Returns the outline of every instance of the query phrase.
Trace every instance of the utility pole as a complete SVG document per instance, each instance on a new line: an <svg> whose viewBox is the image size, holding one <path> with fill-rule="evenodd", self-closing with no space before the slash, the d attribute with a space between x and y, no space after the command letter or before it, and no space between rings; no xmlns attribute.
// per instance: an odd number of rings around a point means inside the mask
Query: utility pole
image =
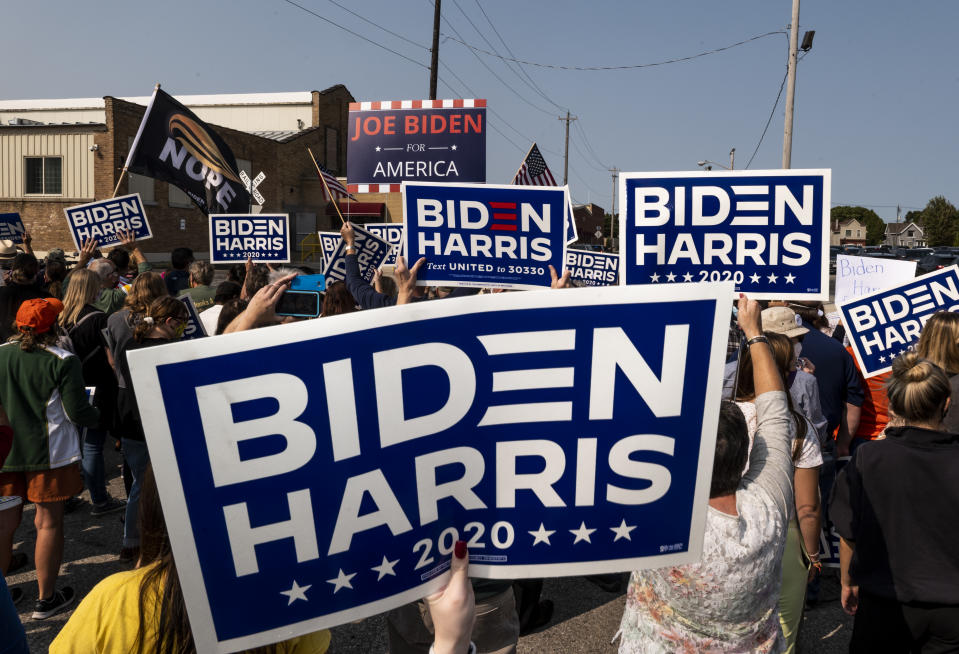
<svg viewBox="0 0 959 654"><path fill-rule="evenodd" d="M800 0L792 0L792 15L790 27L787 91L785 113L783 150L782 159L782 168L787 169L791 167L791 157L795 92L798 45L798 36L800 5Z"/></svg>
<svg viewBox="0 0 959 654"><path fill-rule="evenodd" d="M736 149L734 148L733 147L730 151L730 165L729 169L734 171L734 165L735 153Z"/></svg>
<svg viewBox="0 0 959 654"><path fill-rule="evenodd" d="M619 169L615 167L608 169L612 174L612 199L610 216L611 214L610 237L610 247L613 247L615 231L617 221L616 210L617 185Z"/></svg>
<svg viewBox="0 0 959 654"><path fill-rule="evenodd" d="M437 99L438 65L438 54L440 30L441 10L441 0L434 0L434 16L433 35L431 53L430 82L429 95L429 99L433 100Z"/></svg>
<svg viewBox="0 0 959 654"><path fill-rule="evenodd" d="M565 144L564 167L564 174L563 183L565 186L568 182L568 162L569 140L569 130L570 122L578 119L575 116L571 117L569 111L567 111L566 117L559 117L558 120L565 121Z"/></svg>

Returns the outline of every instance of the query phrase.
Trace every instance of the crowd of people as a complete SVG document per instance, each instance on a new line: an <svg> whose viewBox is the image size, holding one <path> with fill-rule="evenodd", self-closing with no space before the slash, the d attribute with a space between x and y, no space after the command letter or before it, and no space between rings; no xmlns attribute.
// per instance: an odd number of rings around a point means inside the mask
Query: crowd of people
<svg viewBox="0 0 959 654"><path fill-rule="evenodd" d="M793 652L804 609L818 602L824 525L831 523L839 535L841 605L854 618L851 652L959 652L959 561L954 538L959 507L959 403L950 401L959 386L959 314L942 312L928 319L915 351L896 357L890 372L864 380L839 328L830 325L820 303L758 302L741 296L733 308L733 335L724 380L702 557L696 563L633 572L626 587L626 605L617 637L620 652ZM208 335L226 334L306 318L276 314L277 304L296 276L315 271L246 263L230 266L225 280L214 286L215 268L183 247L172 251L168 270L154 271L130 234L122 234L121 243L104 255L93 240L85 243L72 267L61 250L52 250L39 262L27 234L22 250L0 241L0 339L0 569L5 575L29 565L29 553L12 551L25 501L35 504L37 590L32 617L41 621L75 605L76 591L57 583L65 543L64 512L84 509L93 518L122 512L124 525L117 556L133 568L104 579L83 598L50 648L54 652L191 652L193 641L131 379L127 352L181 339L191 318L182 297L189 296ZM515 652L519 636L550 622L552 602L540 599L542 580L470 580L466 543L456 543L449 585L438 593L386 615L391 653ZM476 293L473 289L426 288L415 283L424 259L409 265L399 256L392 278L377 273L370 284L362 278L349 222L340 230L346 249L346 280L327 285L318 317ZM28 588L0 586L0 653L27 651L16 605L27 598ZM103 452L109 444L122 452L126 498L112 497L107 487ZM328 630L268 647L277 652L324 652L331 644ZM551 270L554 289L570 286L569 274ZM592 579L615 590L616 578Z"/></svg>

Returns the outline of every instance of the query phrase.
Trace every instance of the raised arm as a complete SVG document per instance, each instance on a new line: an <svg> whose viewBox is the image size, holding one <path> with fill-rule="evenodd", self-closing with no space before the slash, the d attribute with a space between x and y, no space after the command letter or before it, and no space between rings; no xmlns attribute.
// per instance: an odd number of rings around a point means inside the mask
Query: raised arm
<svg viewBox="0 0 959 654"><path fill-rule="evenodd" d="M739 323L746 337L750 355L752 359L758 423L750 456L749 468L744 476L746 483L754 482L770 494L783 514L787 515L793 502L791 447L795 433L795 425L789 412L782 379L774 359L768 342L762 334L760 310L758 303L741 295L738 308Z"/></svg>
<svg viewBox="0 0 959 654"><path fill-rule="evenodd" d="M138 272L147 272L153 268L148 262L136 243L135 233L132 231L119 232L120 242L119 246L123 247L129 250L131 260L137 265Z"/></svg>
<svg viewBox="0 0 959 654"><path fill-rule="evenodd" d="M359 306L363 309L379 308L392 305L394 302L393 298L377 291L360 276L357 252L354 246L355 240L355 234L351 222L345 222L342 226L340 232L346 248L345 266L346 276L345 282L348 290Z"/></svg>

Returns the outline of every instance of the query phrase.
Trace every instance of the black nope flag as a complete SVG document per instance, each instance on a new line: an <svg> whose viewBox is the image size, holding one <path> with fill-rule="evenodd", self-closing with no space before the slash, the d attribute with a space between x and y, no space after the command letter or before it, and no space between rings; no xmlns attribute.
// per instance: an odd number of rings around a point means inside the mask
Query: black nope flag
<svg viewBox="0 0 959 654"><path fill-rule="evenodd" d="M250 196L240 179L235 157L222 138L192 112L158 87L155 91L147 108L130 151L125 167L128 171L168 182L182 189L201 210L207 213L249 213Z"/></svg>

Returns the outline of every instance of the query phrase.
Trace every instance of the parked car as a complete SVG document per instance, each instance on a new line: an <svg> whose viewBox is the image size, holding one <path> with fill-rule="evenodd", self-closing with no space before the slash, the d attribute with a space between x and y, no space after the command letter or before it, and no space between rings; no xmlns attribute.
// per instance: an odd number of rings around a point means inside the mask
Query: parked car
<svg viewBox="0 0 959 654"><path fill-rule="evenodd" d="M935 254L931 248L912 248L906 250L903 256L906 260L919 261L924 257Z"/></svg>
<svg viewBox="0 0 959 654"><path fill-rule="evenodd" d="M947 267L952 265L959 264L959 256L951 253L938 253L927 255L918 261L916 270L917 274L924 274Z"/></svg>

